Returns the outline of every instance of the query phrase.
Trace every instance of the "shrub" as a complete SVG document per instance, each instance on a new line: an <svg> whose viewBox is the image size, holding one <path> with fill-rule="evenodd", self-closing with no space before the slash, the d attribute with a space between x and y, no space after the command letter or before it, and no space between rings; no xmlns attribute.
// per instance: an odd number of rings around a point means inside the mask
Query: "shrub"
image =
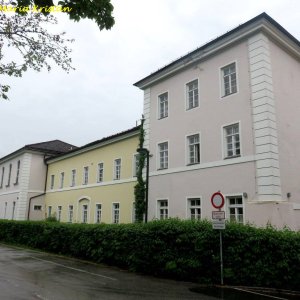
<svg viewBox="0 0 300 300"><path fill-rule="evenodd" d="M16 244L75 257L122 267L137 272L170 278L193 281L212 284L220 282L220 265L219 232L212 229L211 223L207 221L182 221L175 219L171 219L163 221L155 221L144 224L96 224L70 224L54 222L12 221L0 220L0 241L12 244ZM300 233L285 229L280 231L270 227L264 229L232 223L228 223L223 233L224 284L260 286L300 290Z"/></svg>

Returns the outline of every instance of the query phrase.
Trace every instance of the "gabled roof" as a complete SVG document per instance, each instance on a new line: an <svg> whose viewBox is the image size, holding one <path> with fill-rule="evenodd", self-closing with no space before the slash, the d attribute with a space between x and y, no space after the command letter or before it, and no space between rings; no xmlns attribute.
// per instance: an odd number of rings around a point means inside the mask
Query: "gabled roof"
<svg viewBox="0 0 300 300"><path fill-rule="evenodd" d="M64 159L83 153L115 142L134 136L139 134L140 126L141 125L139 125L125 131L120 132L101 139L87 144L81 147L79 147L66 153L63 153L54 157L52 157L46 160L48 164L49 163L55 162Z"/></svg>
<svg viewBox="0 0 300 300"><path fill-rule="evenodd" d="M57 154L65 153L72 150L72 149L76 149L77 147L68 143L58 140L51 140L53 141L49 141L38 143L26 145L23 147L1 158L0 157L0 162L3 162L16 156L20 155L25 152L30 151L32 151L42 153L48 156L59 155Z"/></svg>
<svg viewBox="0 0 300 300"><path fill-rule="evenodd" d="M271 37L286 48L288 50L299 58L300 56L300 42L266 13L263 13L259 15L228 32L192 51L151 74L133 84L141 89L145 89L155 83L178 72L183 69L202 60L231 45L261 31Z"/></svg>

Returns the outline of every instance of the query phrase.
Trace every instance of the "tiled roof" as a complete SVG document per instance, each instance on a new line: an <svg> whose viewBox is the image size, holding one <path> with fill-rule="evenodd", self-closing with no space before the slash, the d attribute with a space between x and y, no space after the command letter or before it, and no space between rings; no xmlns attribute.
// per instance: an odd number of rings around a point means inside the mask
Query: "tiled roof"
<svg viewBox="0 0 300 300"><path fill-rule="evenodd" d="M53 141L49 141L38 143L26 145L24 148L27 149L40 151L48 153L53 153L53 154L57 153L58 154L67 152L72 150L77 149L77 147L68 143L58 140L51 140Z"/></svg>

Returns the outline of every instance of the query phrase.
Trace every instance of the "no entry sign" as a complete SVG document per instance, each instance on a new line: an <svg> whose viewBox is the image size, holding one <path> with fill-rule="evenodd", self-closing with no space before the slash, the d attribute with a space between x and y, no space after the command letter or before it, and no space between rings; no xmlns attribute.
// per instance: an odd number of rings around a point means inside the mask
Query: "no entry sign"
<svg viewBox="0 0 300 300"><path fill-rule="evenodd" d="M225 202L224 197L220 192L217 192L213 194L211 198L211 202L214 208L219 209L223 207Z"/></svg>

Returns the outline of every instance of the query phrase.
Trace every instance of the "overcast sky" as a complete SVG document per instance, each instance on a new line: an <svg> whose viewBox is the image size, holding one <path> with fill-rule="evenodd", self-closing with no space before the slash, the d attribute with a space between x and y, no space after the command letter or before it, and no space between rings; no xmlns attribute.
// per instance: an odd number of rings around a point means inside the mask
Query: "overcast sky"
<svg viewBox="0 0 300 300"><path fill-rule="evenodd" d="M68 74L55 67L50 73L46 71L39 73L29 71L21 79L1 78L1 81L11 84L10 101L0 101L0 158L28 144L58 139L79 146L133 127L142 116L143 93L132 84L174 60L245 22L263 12L267 13L300 41L300 0L135 0L112 0L116 25L109 31L100 31L93 21L82 21L75 23L60 16L61 22L57 28L58 32L65 30L69 38L74 38L72 57L75 70Z"/></svg>

